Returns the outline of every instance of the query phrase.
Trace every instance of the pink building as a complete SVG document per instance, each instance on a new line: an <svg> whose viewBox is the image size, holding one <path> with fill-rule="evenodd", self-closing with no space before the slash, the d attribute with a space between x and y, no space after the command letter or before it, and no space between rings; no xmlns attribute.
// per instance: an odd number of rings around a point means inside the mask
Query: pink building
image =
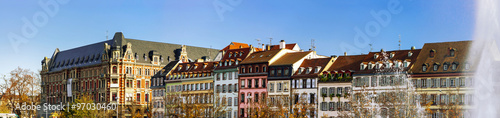
<svg viewBox="0 0 500 118"><path fill-rule="evenodd" d="M247 113L250 112L248 108L254 105L259 103L259 100L265 99L267 95L267 91L266 84L267 86L268 68L268 64L274 60L278 59L282 55L287 51L281 50L269 50L271 51L266 51L253 53L243 60L239 66L239 98L238 102L239 114L240 117L247 117Z"/></svg>

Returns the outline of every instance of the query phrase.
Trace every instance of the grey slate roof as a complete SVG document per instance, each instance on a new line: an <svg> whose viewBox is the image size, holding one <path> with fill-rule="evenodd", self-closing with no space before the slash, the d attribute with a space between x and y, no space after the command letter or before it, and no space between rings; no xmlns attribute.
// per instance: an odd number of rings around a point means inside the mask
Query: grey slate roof
<svg viewBox="0 0 500 118"><path fill-rule="evenodd" d="M113 38L113 39L79 47L67 50L61 51L59 53L58 48L52 57L49 68L49 72L59 71L65 69L76 67L80 67L99 64L101 63L101 56L104 52L104 44L106 43L113 48L117 46L120 46L121 55L122 57L126 49L127 45L130 41L132 51L136 57L140 57L135 61L138 63L150 63L152 54L157 54L164 59L162 66L172 61L179 60L178 58L180 55L181 45L177 44L173 44L140 40L132 39L125 38L121 32L117 32ZM219 51L218 49L213 49L198 47L190 46L186 46L187 54L188 58L192 60L204 58L214 58ZM143 57L147 55L147 60Z"/></svg>

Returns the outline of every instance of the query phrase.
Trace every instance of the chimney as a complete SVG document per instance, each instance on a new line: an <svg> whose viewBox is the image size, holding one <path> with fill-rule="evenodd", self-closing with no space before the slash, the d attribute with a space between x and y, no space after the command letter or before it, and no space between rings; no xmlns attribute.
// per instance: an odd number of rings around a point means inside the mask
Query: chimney
<svg viewBox="0 0 500 118"><path fill-rule="evenodd" d="M265 50L265 44L262 44L262 50Z"/></svg>
<svg viewBox="0 0 500 118"><path fill-rule="evenodd" d="M411 50L415 50L415 46L413 46L412 45Z"/></svg>
<svg viewBox="0 0 500 118"><path fill-rule="evenodd" d="M270 48L270 45L265 45L268 47L266 49L267 51L270 50L271 46Z"/></svg>
<svg viewBox="0 0 500 118"><path fill-rule="evenodd" d="M281 40L279 45L280 49L286 48L285 45L285 41L283 40Z"/></svg>
<svg viewBox="0 0 500 118"><path fill-rule="evenodd" d="M344 56L347 56L347 52L344 52Z"/></svg>
<svg viewBox="0 0 500 118"><path fill-rule="evenodd" d="M337 58L337 55L331 55L332 58Z"/></svg>
<svg viewBox="0 0 500 118"><path fill-rule="evenodd" d="M252 49L255 48L251 45L248 46Z"/></svg>

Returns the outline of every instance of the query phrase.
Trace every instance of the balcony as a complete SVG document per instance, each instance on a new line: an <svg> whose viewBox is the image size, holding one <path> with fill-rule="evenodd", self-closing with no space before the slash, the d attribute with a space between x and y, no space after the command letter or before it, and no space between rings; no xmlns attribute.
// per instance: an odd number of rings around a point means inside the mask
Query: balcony
<svg viewBox="0 0 500 118"><path fill-rule="evenodd" d="M350 76L346 77L340 76L334 76L328 75L324 76L326 75L321 75L320 80L318 81L323 82L350 82L352 81L352 77Z"/></svg>

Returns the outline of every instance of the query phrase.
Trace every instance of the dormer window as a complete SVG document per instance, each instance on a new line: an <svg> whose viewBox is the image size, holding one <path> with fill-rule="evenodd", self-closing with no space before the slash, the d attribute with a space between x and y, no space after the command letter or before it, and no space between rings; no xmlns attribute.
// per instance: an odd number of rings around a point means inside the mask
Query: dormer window
<svg viewBox="0 0 500 118"><path fill-rule="evenodd" d="M444 63L443 66L443 70L445 71L449 70L448 69L449 64L448 63Z"/></svg>
<svg viewBox="0 0 500 118"><path fill-rule="evenodd" d="M322 66L318 66L315 68L315 72L313 73L318 73L320 71L321 67Z"/></svg>
<svg viewBox="0 0 500 118"><path fill-rule="evenodd" d="M437 63L436 62L433 66L433 71L437 71L439 67L439 64Z"/></svg>
<svg viewBox="0 0 500 118"><path fill-rule="evenodd" d="M457 68L457 66L458 64L454 62L455 63L452 63L451 67L452 65L451 69L453 70L456 70ZM467 63L466 66L468 65ZM466 68L467 70L467 67Z"/></svg>
<svg viewBox="0 0 500 118"><path fill-rule="evenodd" d="M306 71L306 74L309 74L311 71L312 70L311 67L308 67Z"/></svg>
<svg viewBox="0 0 500 118"><path fill-rule="evenodd" d="M371 63L368 64L368 69L373 69L373 64Z"/></svg>
<svg viewBox="0 0 500 118"><path fill-rule="evenodd" d="M433 58L435 55L435 50L433 48L431 51L430 49L429 57Z"/></svg>
<svg viewBox="0 0 500 118"><path fill-rule="evenodd" d="M365 64L361 63L360 66L360 70L364 70L365 68Z"/></svg>
<svg viewBox="0 0 500 118"><path fill-rule="evenodd" d="M424 64L422 66L422 71L425 72L426 72L427 68L427 66L428 65Z"/></svg>
<svg viewBox="0 0 500 118"><path fill-rule="evenodd" d="M408 53L408 57L411 57L413 53L410 51Z"/></svg>
<svg viewBox="0 0 500 118"><path fill-rule="evenodd" d="M378 54L374 54L374 59L377 59L378 58Z"/></svg>
<svg viewBox="0 0 500 118"><path fill-rule="evenodd" d="M453 47L452 49L450 49L449 53L451 54L449 54L451 57L455 56L455 49Z"/></svg>
<svg viewBox="0 0 500 118"><path fill-rule="evenodd" d="M232 56L232 52L228 54L230 55L227 57L231 57Z"/></svg>
<svg viewBox="0 0 500 118"><path fill-rule="evenodd" d="M394 52L392 53L390 53L390 58L393 58L395 54Z"/></svg>
<svg viewBox="0 0 500 118"><path fill-rule="evenodd" d="M375 65L375 69L380 69L380 64L376 63Z"/></svg>
<svg viewBox="0 0 500 118"><path fill-rule="evenodd" d="M239 63L238 59L237 61L236 59L235 65L238 65Z"/></svg>
<svg viewBox="0 0 500 118"><path fill-rule="evenodd" d="M302 67L300 67L298 71L298 74L301 74L304 68Z"/></svg>
<svg viewBox="0 0 500 118"><path fill-rule="evenodd" d="M242 56L243 52L241 52L240 51L239 56Z"/></svg>

